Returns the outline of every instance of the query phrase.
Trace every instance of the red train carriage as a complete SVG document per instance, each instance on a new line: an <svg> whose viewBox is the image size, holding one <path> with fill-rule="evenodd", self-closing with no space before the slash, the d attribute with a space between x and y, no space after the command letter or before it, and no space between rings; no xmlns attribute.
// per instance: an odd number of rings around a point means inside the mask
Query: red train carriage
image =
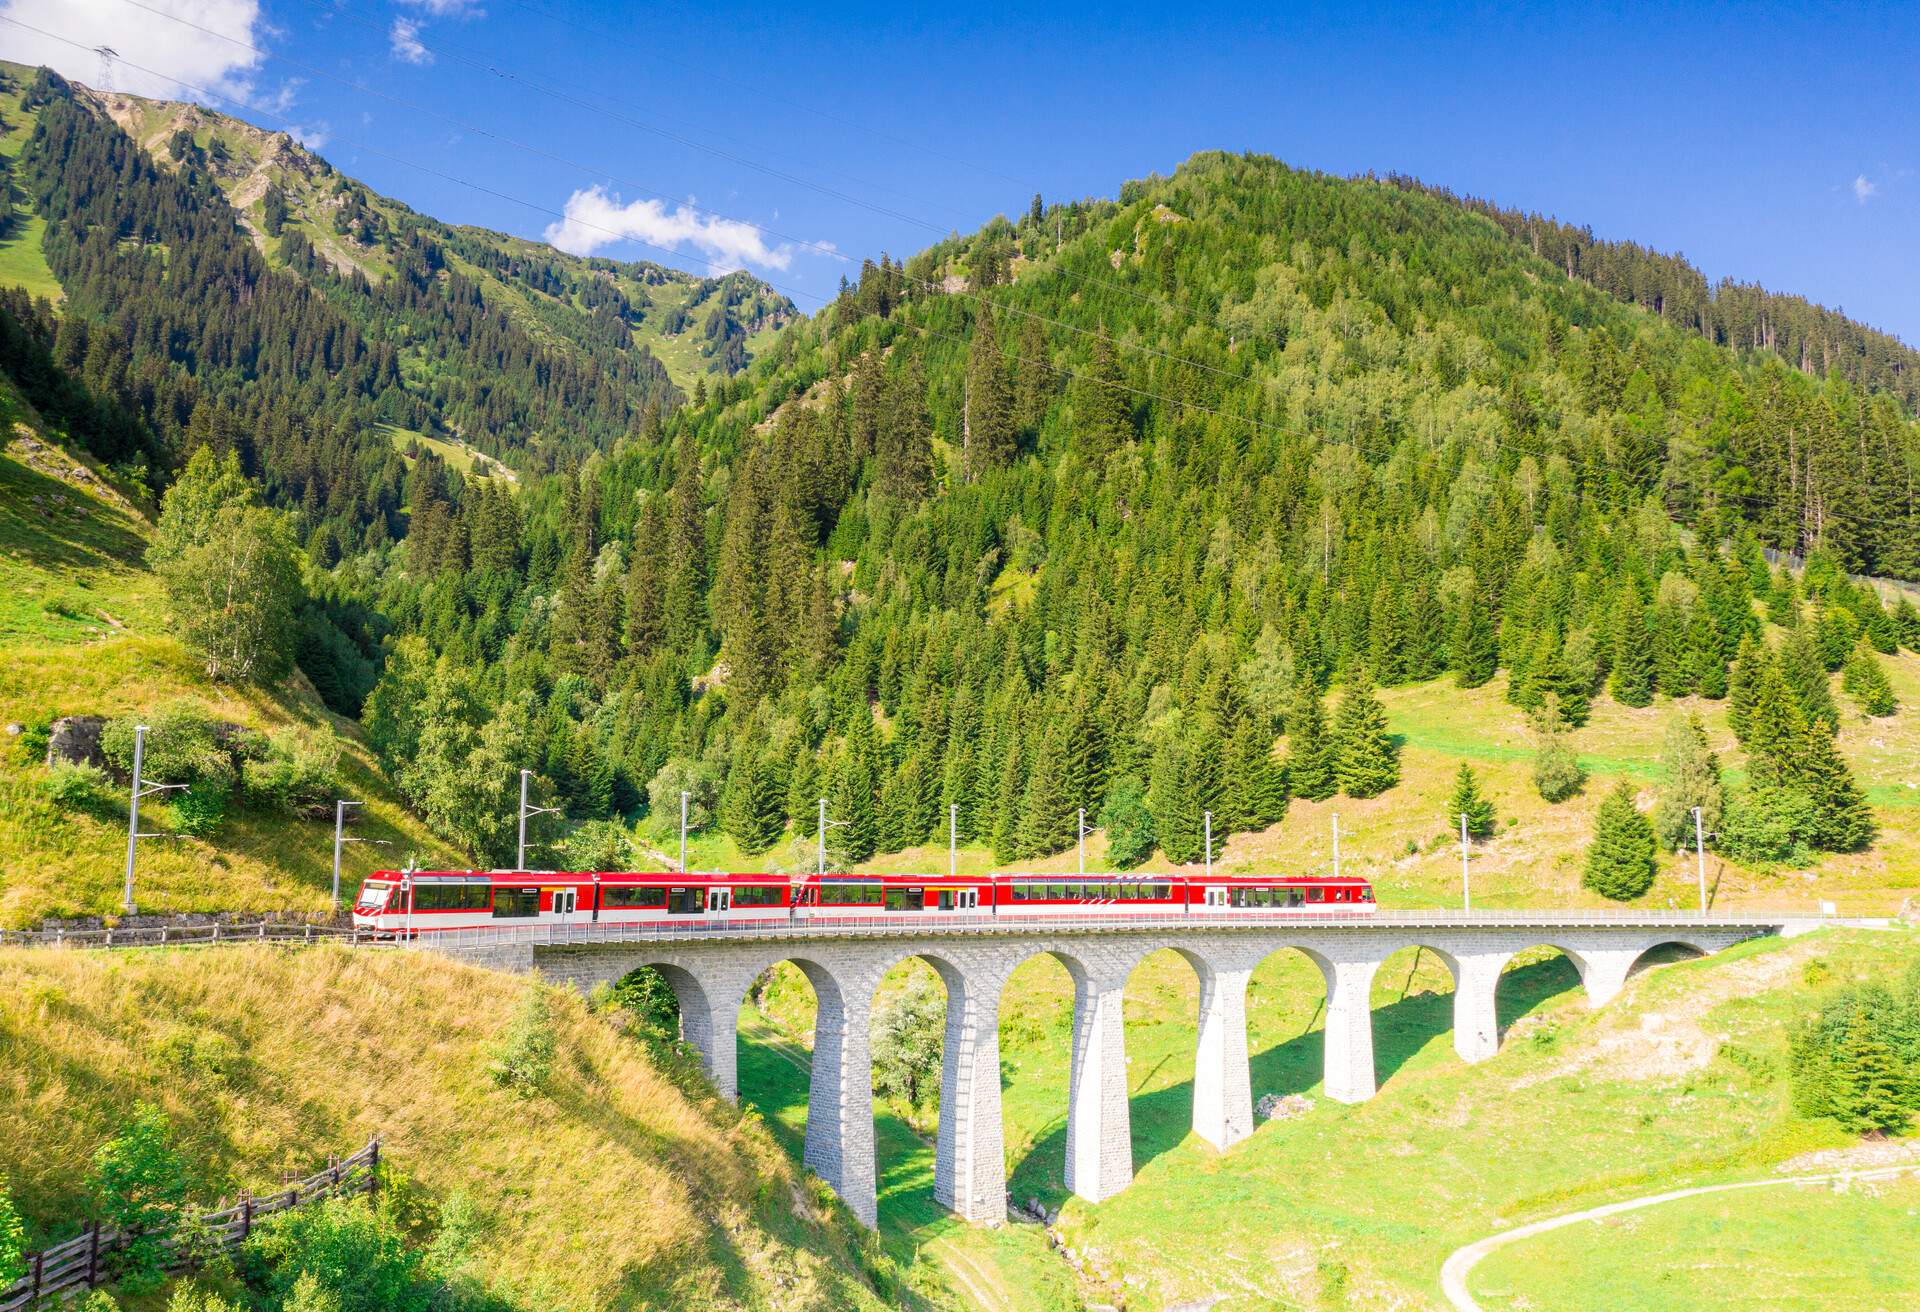
<svg viewBox="0 0 1920 1312"><path fill-rule="evenodd" d="M380 871L365 880L352 914L358 928L405 936L494 925L669 924L697 917L738 922L894 918L905 916L1025 918L1282 912L1300 916L1365 914L1374 910L1373 892L1365 879L1310 876L1223 876L1207 878L1145 873L1085 875L1009 874L987 876L853 875L809 876L799 880L768 874L674 872Z"/></svg>

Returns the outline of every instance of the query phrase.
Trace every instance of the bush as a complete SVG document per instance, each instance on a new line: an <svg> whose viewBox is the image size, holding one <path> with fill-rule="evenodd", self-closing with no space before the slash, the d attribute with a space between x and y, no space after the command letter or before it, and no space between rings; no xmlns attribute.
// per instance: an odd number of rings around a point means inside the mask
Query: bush
<svg viewBox="0 0 1920 1312"><path fill-rule="evenodd" d="M875 1092L902 1101L908 1108L917 1108L938 1085L942 1061L946 1000L940 985L925 973L916 974L906 988L886 1002L875 1017L871 1051Z"/></svg>
<svg viewBox="0 0 1920 1312"><path fill-rule="evenodd" d="M1532 777L1539 795L1550 803L1559 803L1576 795L1582 790L1587 777L1576 756L1556 699L1550 694L1531 718L1536 746Z"/></svg>
<svg viewBox="0 0 1920 1312"><path fill-rule="evenodd" d="M1719 850L1741 864L1801 866L1810 863L1819 821L1810 798L1796 790L1778 787L1756 787L1736 795L1728 805L1719 833Z"/></svg>
<svg viewBox="0 0 1920 1312"><path fill-rule="evenodd" d="M674 756L652 777L647 786L649 813L658 825L676 829L679 821L680 793L684 790L689 794L687 827L689 833L704 831L714 823L720 783L716 770L707 763Z"/></svg>
<svg viewBox="0 0 1920 1312"><path fill-rule="evenodd" d="M124 778L131 776L136 726L143 721L150 727L145 739L142 774L148 782L199 786L224 798L231 792L237 779L232 750L220 742L218 725L190 702L174 702L150 716L125 716L109 721L102 730L102 751L117 773Z"/></svg>
<svg viewBox="0 0 1920 1312"><path fill-rule="evenodd" d="M606 1001L625 1009L643 1037L658 1041L672 1041L679 1036L679 1010L677 997L665 977L654 967L640 967L607 988Z"/></svg>
<svg viewBox="0 0 1920 1312"><path fill-rule="evenodd" d="M634 851L633 837L623 824L614 820L594 820L582 823L564 842L563 849L571 869L587 871L623 871L631 868Z"/></svg>
<svg viewBox="0 0 1920 1312"><path fill-rule="evenodd" d="M131 1293L155 1289L164 1277L166 1251L159 1242L187 1199L188 1181L185 1166L173 1146L171 1126L162 1112L148 1103L137 1107L116 1136L95 1153L91 1185L101 1220L129 1235L128 1244L116 1255L114 1265L124 1287Z"/></svg>
<svg viewBox="0 0 1920 1312"><path fill-rule="evenodd" d="M313 819L325 818L333 813L335 800L341 796L338 746L294 734L272 735L259 759L246 762L242 771L245 794L250 805L277 810L291 816Z"/></svg>
<svg viewBox="0 0 1920 1312"><path fill-rule="evenodd" d="M536 982L529 986L498 1050L491 1071L496 1083L527 1096L540 1091L550 1072L556 1047L556 1038L550 1009L544 986Z"/></svg>
<svg viewBox="0 0 1920 1312"><path fill-rule="evenodd" d="M173 830L181 834L195 838L207 838L217 832L226 817L226 794L214 790L210 785L196 784L179 793L169 808Z"/></svg>
<svg viewBox="0 0 1920 1312"><path fill-rule="evenodd" d="M4 1188L0 1188L0 1290L4 1289L27 1272L23 1257L25 1240L24 1225L12 1205L10 1196Z"/></svg>
<svg viewBox="0 0 1920 1312"><path fill-rule="evenodd" d="M104 794L108 781L106 773L96 766L83 762L56 761L49 769L41 788L48 798L64 811L84 810L99 801Z"/></svg>
<svg viewBox="0 0 1920 1312"><path fill-rule="evenodd" d="M259 1224L241 1253L241 1273L249 1285L267 1296L266 1306L310 1312L427 1312L434 1304L434 1285L424 1272L422 1255L408 1247L397 1225L372 1207L365 1196L330 1199L320 1204L283 1212Z"/></svg>

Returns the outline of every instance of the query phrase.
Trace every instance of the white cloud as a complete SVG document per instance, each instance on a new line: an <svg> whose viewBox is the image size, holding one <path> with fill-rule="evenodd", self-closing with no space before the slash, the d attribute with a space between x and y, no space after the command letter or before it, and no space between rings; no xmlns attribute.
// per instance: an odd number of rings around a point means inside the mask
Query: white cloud
<svg viewBox="0 0 1920 1312"><path fill-rule="evenodd" d="M751 266L786 270L792 258L792 245L769 246L758 228L736 220L701 214L684 204L671 209L657 200L639 200L624 205L598 185L573 192L565 205L564 218L545 229L544 238L557 249L582 257L626 239L678 251L689 248L700 253L715 274Z"/></svg>
<svg viewBox="0 0 1920 1312"><path fill-rule="evenodd" d="M390 31L391 48L394 56L408 63L422 65L433 62L433 55L419 40L420 23L406 18L395 18Z"/></svg>
<svg viewBox="0 0 1920 1312"><path fill-rule="evenodd" d="M309 127L296 124L289 124L287 130L290 136L307 149L317 152L323 149L330 138L331 129L329 124L324 121Z"/></svg>
<svg viewBox="0 0 1920 1312"><path fill-rule="evenodd" d="M401 3L420 9L435 16L478 17L484 15L477 0L401 0Z"/></svg>
<svg viewBox="0 0 1920 1312"><path fill-rule="evenodd" d="M111 63L107 88L166 99L202 99L201 93L179 83L183 82L216 95L250 99L252 76L263 58L253 51L164 16L112 0L0 0L0 13L67 39L59 40L4 23L6 58L29 64L43 64L85 85L97 87L101 80L101 60L94 48L109 46L122 56ZM152 7L256 47L266 38L257 0L142 0ZM152 73L133 68L126 61L134 61Z"/></svg>
<svg viewBox="0 0 1920 1312"><path fill-rule="evenodd" d="M1851 189L1858 203L1864 205L1880 192L1878 185L1862 174L1856 176L1851 185Z"/></svg>
<svg viewBox="0 0 1920 1312"><path fill-rule="evenodd" d="M291 109L297 100L299 90L306 80L299 77L293 77L281 85L279 89L271 96L262 98L255 102L274 114L284 114Z"/></svg>

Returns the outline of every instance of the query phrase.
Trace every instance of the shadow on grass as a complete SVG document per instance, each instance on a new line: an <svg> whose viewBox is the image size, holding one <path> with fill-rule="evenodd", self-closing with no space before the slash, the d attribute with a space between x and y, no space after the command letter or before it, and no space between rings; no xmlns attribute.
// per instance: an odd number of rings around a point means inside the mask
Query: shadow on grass
<svg viewBox="0 0 1920 1312"><path fill-rule="evenodd" d="M913 1243L913 1232L951 1219L932 1197L934 1145L918 1136L903 1120L877 1103L875 1121L881 1230L890 1248ZM777 1031L756 1032L743 1023L739 1033L739 1084L742 1100L759 1107L776 1138L797 1161L803 1157L808 1090L807 1055ZM1452 992L1415 994L1372 1010L1376 1068L1382 1087L1452 1027ZM1193 1083L1190 1079L1128 1100L1135 1171L1179 1147L1191 1132ZM1307 1030L1251 1056L1250 1073L1254 1097L1315 1092L1323 1080L1324 1032L1316 1018ZM1033 1197L1051 1209L1065 1202L1066 1123L1064 1113L1050 1122L1009 1170L1009 1190L1017 1207ZM1502 1032L1520 1017L1579 986L1577 971L1565 956L1556 956L1512 970L1503 976L1495 999Z"/></svg>
<svg viewBox="0 0 1920 1312"><path fill-rule="evenodd" d="M1437 1039L1451 1032L1453 995L1449 992L1417 994L1372 1010L1376 1069L1381 1086ZM1193 1089L1191 1080L1131 1098L1129 1103L1135 1171L1180 1146L1191 1132ZM1306 1094L1318 1090L1323 1080L1324 1031L1317 1026L1251 1056L1251 1089L1256 1100L1268 1094ZM1503 976L1496 1000L1503 1028L1553 998L1578 987L1578 974L1568 958L1559 956L1517 968ZM1062 1116L1011 1169L1008 1186L1018 1204L1033 1196L1051 1209L1069 1197L1064 1182L1066 1130Z"/></svg>

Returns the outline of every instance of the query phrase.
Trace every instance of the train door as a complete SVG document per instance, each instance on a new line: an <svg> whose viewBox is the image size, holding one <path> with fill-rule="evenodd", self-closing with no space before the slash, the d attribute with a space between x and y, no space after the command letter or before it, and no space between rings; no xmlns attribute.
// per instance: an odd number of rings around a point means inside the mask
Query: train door
<svg viewBox="0 0 1920 1312"><path fill-rule="evenodd" d="M965 889L959 891L959 910L976 910L978 906L978 900L979 894L977 889Z"/></svg>
<svg viewBox="0 0 1920 1312"><path fill-rule="evenodd" d="M1226 909L1229 904L1229 895L1227 889L1218 887L1209 887L1205 890L1205 905L1210 909Z"/></svg>
<svg viewBox="0 0 1920 1312"><path fill-rule="evenodd" d="M730 909L731 901L731 894L729 889L719 888L709 888L707 896L707 909L709 913L724 913Z"/></svg>
<svg viewBox="0 0 1920 1312"><path fill-rule="evenodd" d="M571 923L577 908L577 891L572 889L555 889L552 895L551 910L557 923L562 924Z"/></svg>

